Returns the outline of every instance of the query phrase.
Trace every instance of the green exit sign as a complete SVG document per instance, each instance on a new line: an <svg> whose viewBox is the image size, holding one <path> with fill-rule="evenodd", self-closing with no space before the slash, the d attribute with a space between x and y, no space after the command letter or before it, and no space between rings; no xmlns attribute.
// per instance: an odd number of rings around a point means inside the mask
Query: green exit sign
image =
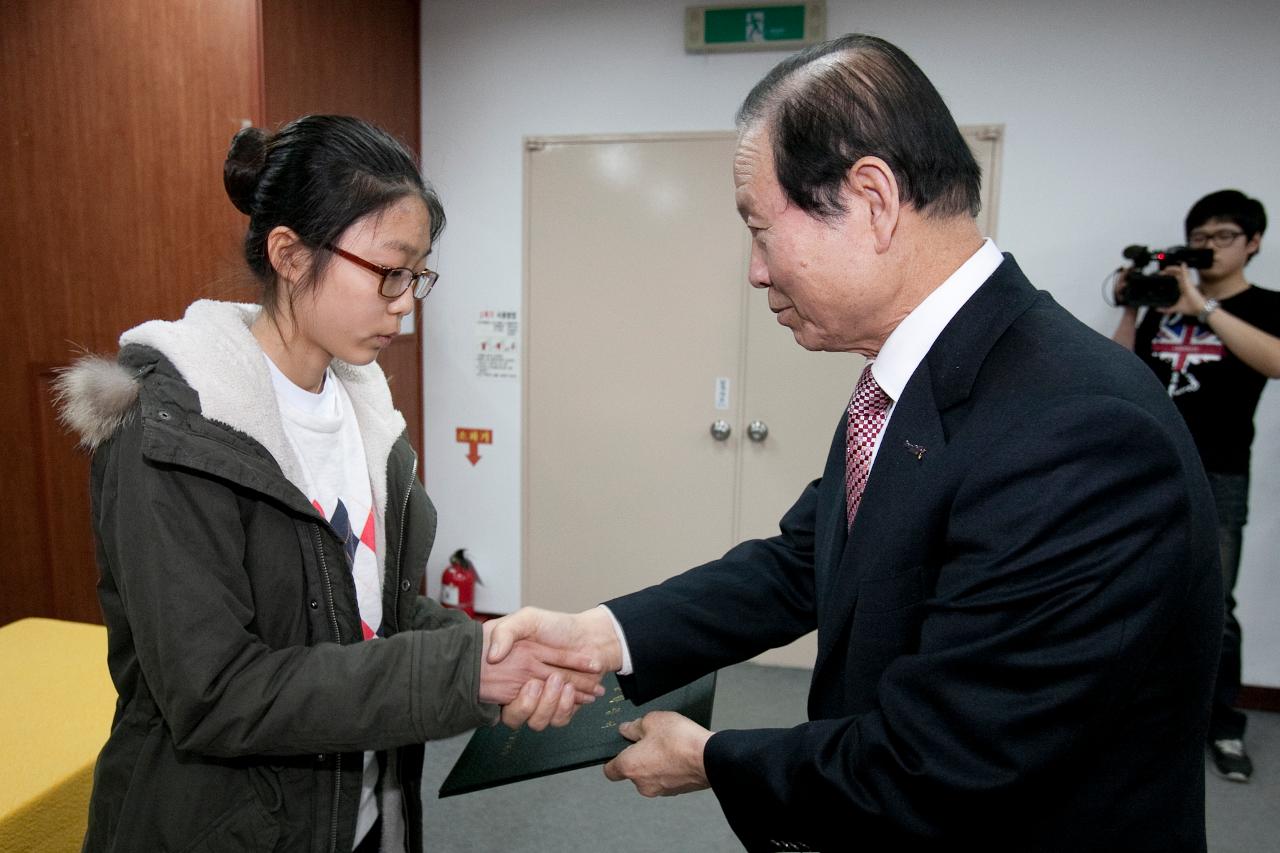
<svg viewBox="0 0 1280 853"><path fill-rule="evenodd" d="M822 41L825 37L825 2L759 4L746 6L700 6L686 8L685 42L688 53L795 49Z"/></svg>

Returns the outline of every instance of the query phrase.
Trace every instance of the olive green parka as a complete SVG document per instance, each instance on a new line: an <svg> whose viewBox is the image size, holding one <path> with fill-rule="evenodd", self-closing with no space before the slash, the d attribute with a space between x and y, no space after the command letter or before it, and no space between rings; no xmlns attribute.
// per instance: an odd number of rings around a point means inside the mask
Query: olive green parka
<svg viewBox="0 0 1280 853"><path fill-rule="evenodd" d="M355 408L369 463L383 592L385 638L362 641L355 590L341 540L300 489L299 465L285 437L264 357L249 329L258 307L205 301L194 303L180 322L150 322L122 335L119 359L84 358L60 377L61 414L93 453L90 493L100 575L99 592L109 638L108 665L119 696L110 735L96 765L85 851L296 851L345 853L351 849L366 749L379 751L385 850L420 851L422 743L495 721L498 708L477 701L482 639L480 625L417 594L437 526L435 511L416 475L417 463L379 367L332 364Z"/></svg>

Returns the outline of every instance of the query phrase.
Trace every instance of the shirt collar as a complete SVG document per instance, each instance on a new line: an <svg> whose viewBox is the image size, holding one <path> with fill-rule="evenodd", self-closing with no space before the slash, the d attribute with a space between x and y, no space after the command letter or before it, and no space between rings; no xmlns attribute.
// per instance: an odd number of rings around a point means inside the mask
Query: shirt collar
<svg viewBox="0 0 1280 853"><path fill-rule="evenodd" d="M981 247L907 315L888 337L873 363L872 374L881 388L895 402L900 398L909 379L942 331L960 309L1003 261L1002 255L991 239L986 239Z"/></svg>

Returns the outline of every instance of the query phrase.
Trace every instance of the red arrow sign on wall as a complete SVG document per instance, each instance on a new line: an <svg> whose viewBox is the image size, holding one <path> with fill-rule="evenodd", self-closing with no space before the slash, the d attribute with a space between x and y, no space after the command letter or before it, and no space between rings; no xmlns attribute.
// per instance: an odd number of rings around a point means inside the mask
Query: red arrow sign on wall
<svg viewBox="0 0 1280 853"><path fill-rule="evenodd" d="M456 431L456 442L469 445L469 451L466 457L474 467L481 458L478 452L478 444L492 445L492 429L467 428L459 427Z"/></svg>

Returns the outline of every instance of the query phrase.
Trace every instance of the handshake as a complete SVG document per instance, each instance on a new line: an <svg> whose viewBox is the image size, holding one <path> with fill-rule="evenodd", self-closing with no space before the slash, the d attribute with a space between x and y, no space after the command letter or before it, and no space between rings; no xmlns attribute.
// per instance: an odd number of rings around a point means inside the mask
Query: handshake
<svg viewBox="0 0 1280 853"><path fill-rule="evenodd" d="M611 613L601 606L574 615L531 608L485 623L481 668L480 701L502 705L502 723L514 729L526 724L534 730L567 725L579 705L591 702L604 693L600 681L605 673L623 668L623 645ZM712 733L683 715L667 711L653 711L641 719L622 723L618 732L634 743L604 767L605 776L614 782L629 778L644 797L673 795L708 788L702 753Z"/></svg>
<svg viewBox="0 0 1280 853"><path fill-rule="evenodd" d="M592 701L604 692L600 682L605 673L622 669L622 646L606 609L598 607L576 614L559 613L529 607L502 618L485 622L480 685L480 701L502 705L502 723L514 729L526 724L533 730L568 724L578 706Z"/></svg>

